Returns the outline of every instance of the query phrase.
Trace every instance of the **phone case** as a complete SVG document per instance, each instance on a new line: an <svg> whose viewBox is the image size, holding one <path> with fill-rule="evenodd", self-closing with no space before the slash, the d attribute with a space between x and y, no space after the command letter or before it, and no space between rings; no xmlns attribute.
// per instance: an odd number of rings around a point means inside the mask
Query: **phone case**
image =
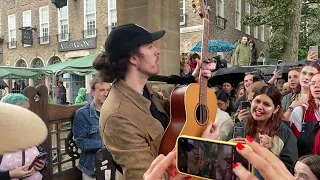
<svg viewBox="0 0 320 180"><path fill-rule="evenodd" d="M207 141L219 144L222 144L236 146L237 143L233 142L223 141L219 140L215 140L206 138L194 137L192 136L183 135L179 136L176 142L176 147L178 147L178 139L180 138L184 138L196 140L203 141ZM177 168L177 170L180 174L184 174L185 175L194 177L199 179L208 180L213 180L215 179L210 179L203 177L198 176L190 174L189 174L182 172ZM243 145L251 150L253 149L249 146L245 144L243 144ZM251 165L252 169L251 173L253 174L254 172L254 168L252 164ZM176 157L178 157L178 151L176 151ZM178 164L178 158L176 158L176 164Z"/></svg>

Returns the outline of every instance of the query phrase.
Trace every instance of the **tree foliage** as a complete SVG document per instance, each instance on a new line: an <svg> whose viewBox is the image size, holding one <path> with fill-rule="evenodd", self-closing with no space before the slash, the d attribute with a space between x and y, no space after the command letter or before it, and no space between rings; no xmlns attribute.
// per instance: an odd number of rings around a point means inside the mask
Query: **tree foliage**
<svg viewBox="0 0 320 180"><path fill-rule="evenodd" d="M283 59L284 57L288 58L298 59L298 53L296 55L288 56L289 50L297 48L297 43L294 43L293 40L297 36L296 41L299 37L299 27L291 24L297 23L297 17L302 19L305 15L307 13L313 16L319 11L319 8L313 9L310 8L310 4L318 3L319 0L313 0L309 1L305 0L246 0L250 5L258 9L258 11L254 13L246 14L242 21L245 25L256 26L265 25L268 27L272 27L271 29L269 38L267 40L269 47L268 53L271 58L276 58ZM306 35L302 36L300 33L300 39L302 40L304 48L301 48L301 42L300 44L299 55L304 51L311 41L304 38ZM300 9L302 3L302 13L300 16ZM312 30L307 33L311 35ZM317 20L319 24L319 16ZM299 52L293 50L292 52ZM300 29L304 29L300 27ZM316 28L313 30L317 30ZM308 36L309 38L312 36Z"/></svg>
<svg viewBox="0 0 320 180"><path fill-rule="evenodd" d="M304 59L307 55L310 46L315 45L319 45L320 39L320 28L319 30L320 24L320 0L316 0L310 1L304 0L304 1L301 12L301 29L299 47L299 59Z"/></svg>

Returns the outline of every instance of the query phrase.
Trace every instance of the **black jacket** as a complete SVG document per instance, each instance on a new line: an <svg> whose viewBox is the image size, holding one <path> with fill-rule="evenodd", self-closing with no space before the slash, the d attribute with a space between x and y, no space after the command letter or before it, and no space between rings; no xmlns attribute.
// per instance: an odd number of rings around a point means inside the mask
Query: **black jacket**
<svg viewBox="0 0 320 180"><path fill-rule="evenodd" d="M278 136L280 143L283 143L283 146L279 154L276 154L279 158L285 165L289 171L293 174L294 172L294 166L296 162L298 159L298 153L297 142L296 138L290 128L283 122L281 122L279 126L278 134L274 137ZM229 140L233 138L233 129L229 134L227 138L227 140ZM236 123L233 127L237 126L238 127L242 125L240 123ZM280 148L280 144L276 145L275 146ZM243 123L244 127L246 127L246 123Z"/></svg>
<svg viewBox="0 0 320 180"><path fill-rule="evenodd" d="M6 172L0 172L0 180L10 180L11 178L9 175L9 171L4 171Z"/></svg>

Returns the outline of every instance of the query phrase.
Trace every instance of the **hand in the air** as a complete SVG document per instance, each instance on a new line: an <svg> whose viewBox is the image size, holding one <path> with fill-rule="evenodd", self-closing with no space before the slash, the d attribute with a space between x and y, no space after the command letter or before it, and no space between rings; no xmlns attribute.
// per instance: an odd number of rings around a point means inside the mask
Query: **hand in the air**
<svg viewBox="0 0 320 180"><path fill-rule="evenodd" d="M201 73L201 75L205 77L210 78L212 76L212 72L215 68L216 70L216 63L212 62L208 63L204 63L198 59L196 58L197 65L195 69L192 74L196 79L199 77L200 71ZM201 70L202 65L204 65L204 66L203 70Z"/></svg>

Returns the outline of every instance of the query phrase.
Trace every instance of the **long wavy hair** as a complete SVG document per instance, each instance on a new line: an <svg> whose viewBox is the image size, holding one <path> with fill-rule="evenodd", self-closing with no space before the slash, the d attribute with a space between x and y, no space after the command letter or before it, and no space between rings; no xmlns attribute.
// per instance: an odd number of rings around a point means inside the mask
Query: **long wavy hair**
<svg viewBox="0 0 320 180"><path fill-rule="evenodd" d="M310 61L312 62L307 62L301 69L301 73L303 68L308 66L316 68L319 72L320 70L320 65L316 62ZM300 80L299 78L299 82L296 88L294 93L296 94L300 94L301 90Z"/></svg>
<svg viewBox="0 0 320 180"><path fill-rule="evenodd" d="M308 111L311 111L309 112L314 113L316 111L317 107L316 102L315 104L314 98L311 92L311 88L309 91L308 102L309 108L308 106ZM319 72L315 74L311 79L315 76L318 75L320 75L320 72Z"/></svg>
<svg viewBox="0 0 320 180"><path fill-rule="evenodd" d="M275 136L278 132L278 128L280 124L283 112L282 110L281 103L281 95L280 91L276 87L272 85L267 85L269 86L263 86L254 94L253 98L253 100L256 96L265 94L266 95L271 99L275 107L279 106L280 107L277 113L276 113L269 118L267 122L265 127L264 132L259 132L265 134L266 134L271 137ZM257 122L253 117L251 113L250 114L247 123L246 134L252 137L256 137L258 133L257 126Z"/></svg>

